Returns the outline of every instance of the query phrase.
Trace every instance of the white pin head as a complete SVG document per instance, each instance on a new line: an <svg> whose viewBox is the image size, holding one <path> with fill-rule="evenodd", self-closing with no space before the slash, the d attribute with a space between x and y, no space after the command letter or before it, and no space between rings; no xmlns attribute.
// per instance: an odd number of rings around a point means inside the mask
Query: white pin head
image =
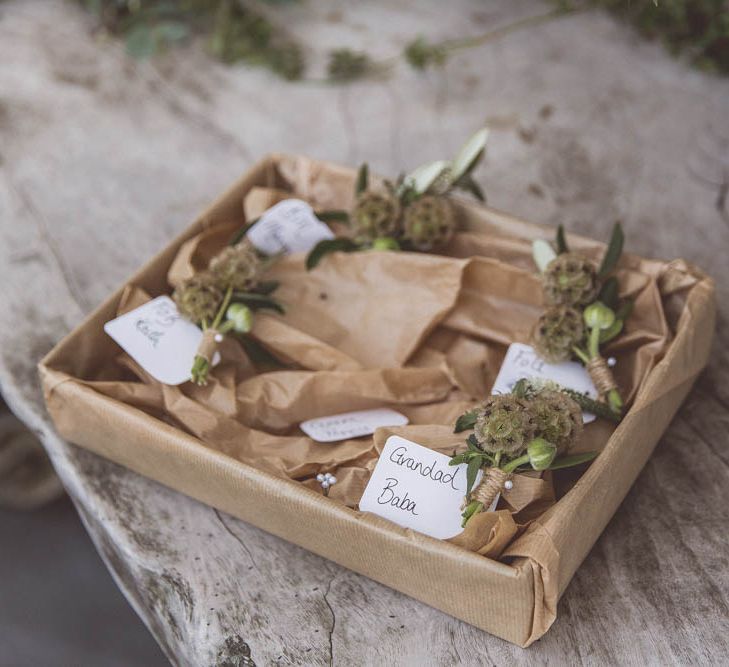
<svg viewBox="0 0 729 667"><path fill-rule="evenodd" d="M321 473L317 474L316 479L320 484L324 492L324 496L328 496L330 487L337 483L336 477L330 473Z"/></svg>

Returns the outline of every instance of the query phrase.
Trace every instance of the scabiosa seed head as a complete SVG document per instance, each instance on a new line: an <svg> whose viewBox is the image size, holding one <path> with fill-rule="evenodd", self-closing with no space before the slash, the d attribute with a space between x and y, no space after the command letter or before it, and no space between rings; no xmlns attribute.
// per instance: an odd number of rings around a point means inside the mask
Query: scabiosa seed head
<svg viewBox="0 0 729 667"><path fill-rule="evenodd" d="M548 307L540 316L531 334L531 343L540 357L550 363L559 363L571 359L573 347L581 343L585 335L585 327L582 315L574 308L562 305Z"/></svg>
<svg viewBox="0 0 729 667"><path fill-rule="evenodd" d="M237 291L247 291L254 287L257 282L261 268L261 262L254 248L248 242L241 242L234 246L226 247L211 260L209 270L223 289L231 288Z"/></svg>
<svg viewBox="0 0 729 667"><path fill-rule="evenodd" d="M556 446L558 455L564 453L578 440L583 428L582 411L577 403L565 393L559 391L546 389L538 393L530 402L530 408L535 425L537 436L546 440Z"/></svg>
<svg viewBox="0 0 729 667"><path fill-rule="evenodd" d="M559 255L548 264L543 275L543 284L545 299L548 305L584 306L592 302L596 296L598 287L596 270L594 264L588 259L578 254L567 252Z"/></svg>
<svg viewBox="0 0 729 667"><path fill-rule="evenodd" d="M535 436L535 426L533 418L526 402L512 395L491 395L478 410L474 431L474 435L479 445L484 451L494 454L499 453L509 456L515 456L523 452L529 442Z"/></svg>
<svg viewBox="0 0 729 667"><path fill-rule="evenodd" d="M406 208L404 215L404 236L417 250L429 251L437 247L445 245L453 236L455 229L455 218L451 204L445 197L427 195L417 199Z"/></svg>
<svg viewBox="0 0 729 667"><path fill-rule="evenodd" d="M352 214L355 237L371 240L383 237L397 237L400 231L400 205L397 199L390 194L365 191L358 195Z"/></svg>
<svg viewBox="0 0 729 667"><path fill-rule="evenodd" d="M215 277L210 272L200 272L176 287L173 293L173 299L182 315L195 323L211 322L215 317L223 299L223 293L218 285Z"/></svg>

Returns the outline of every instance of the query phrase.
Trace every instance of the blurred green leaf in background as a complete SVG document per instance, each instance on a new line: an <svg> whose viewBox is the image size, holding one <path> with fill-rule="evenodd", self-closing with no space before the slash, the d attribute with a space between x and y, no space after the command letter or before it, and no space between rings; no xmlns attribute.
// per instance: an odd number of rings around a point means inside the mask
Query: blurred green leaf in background
<svg viewBox="0 0 729 667"><path fill-rule="evenodd" d="M305 64L301 46L274 26L264 15L235 0L80 0L82 5L98 18L103 29L109 33L124 38L128 53L136 58L145 59L163 52L172 46L196 36L206 37L210 53L225 63L243 62L267 67L289 80L299 79L303 75ZM272 0L277 5L283 0Z"/></svg>
<svg viewBox="0 0 729 667"><path fill-rule="evenodd" d="M271 20L279 6L297 0L261 0L253 6L241 0L78 0L83 6L97 17L103 30L125 40L128 54L140 59L149 58L196 37L206 38L210 54L225 63L244 62L251 65L266 67L288 80L298 80L304 77L306 66L303 46L282 28L283 20L275 23ZM724 75L729 74L729 0L553 0L544 4L552 11L522 18L504 26L497 26L481 35L454 36L442 41L432 41L421 35L410 38L398 55L375 62L368 54L345 47L329 50L326 81L341 83L379 74L403 61L418 71L444 66L452 54L477 47L515 31L580 11L606 10L635 26L642 35L652 39L660 39L673 54L683 56L697 67Z"/></svg>
<svg viewBox="0 0 729 667"><path fill-rule="evenodd" d="M649 38L661 40L674 55L683 54L698 68L723 74L729 74L729 3L725 0L588 0L589 4L607 9L620 18L634 25L641 34Z"/></svg>

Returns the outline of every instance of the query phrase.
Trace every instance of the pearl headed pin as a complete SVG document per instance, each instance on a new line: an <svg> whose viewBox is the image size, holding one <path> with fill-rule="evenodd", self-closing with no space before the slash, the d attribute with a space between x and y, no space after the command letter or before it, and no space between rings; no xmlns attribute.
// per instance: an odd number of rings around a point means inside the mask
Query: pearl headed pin
<svg viewBox="0 0 729 667"><path fill-rule="evenodd" d="M337 483L336 477L330 473L321 473L316 476L317 481L319 482L324 492L324 496L328 496L329 494L330 487Z"/></svg>

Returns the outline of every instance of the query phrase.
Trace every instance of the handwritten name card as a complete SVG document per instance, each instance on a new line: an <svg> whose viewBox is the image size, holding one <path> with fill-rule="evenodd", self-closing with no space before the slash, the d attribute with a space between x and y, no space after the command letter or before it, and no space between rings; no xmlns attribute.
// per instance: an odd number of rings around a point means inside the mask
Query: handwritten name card
<svg viewBox="0 0 729 667"><path fill-rule="evenodd" d="M202 330L180 315L174 302L168 296L160 296L127 313L105 324L104 329L139 365L155 379L165 384L178 385L190 379L190 372L196 351L202 338Z"/></svg>
<svg viewBox="0 0 729 667"><path fill-rule="evenodd" d="M439 539L447 539L461 533L461 508L466 488L466 465L449 466L450 457L431 450L399 436L389 436L359 504L360 510L374 513L400 525Z"/></svg>
<svg viewBox="0 0 729 667"><path fill-rule="evenodd" d="M397 411L385 408L381 408L343 413L336 415L311 419L301 423L300 428L310 437L319 442L334 442L373 434L377 428L388 426L400 426L408 424L408 418Z"/></svg>
<svg viewBox="0 0 729 667"><path fill-rule="evenodd" d="M531 346L519 343L513 343L509 347L492 389L492 394L501 393L510 393L517 381L523 378L554 381L562 386L586 394L597 399L597 391L587 371L580 363L570 361L557 364L550 364L541 359ZM583 422L588 423L595 419L594 415L583 413Z"/></svg>
<svg viewBox="0 0 729 667"><path fill-rule="evenodd" d="M308 252L320 241L334 238L334 234L325 223L321 222L315 215L311 206L302 200L294 199L287 199L268 209L247 233L247 239L260 251L269 255L281 253L288 254L298 252Z"/></svg>

